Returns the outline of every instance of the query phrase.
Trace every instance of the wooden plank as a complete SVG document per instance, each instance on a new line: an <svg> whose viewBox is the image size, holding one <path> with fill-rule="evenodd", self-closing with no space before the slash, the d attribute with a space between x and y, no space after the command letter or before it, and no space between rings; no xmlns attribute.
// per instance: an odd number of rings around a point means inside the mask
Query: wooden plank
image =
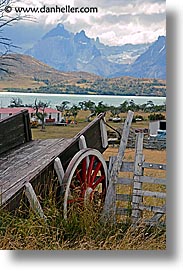
<svg viewBox="0 0 183 275"><path fill-rule="evenodd" d="M166 179L160 178L155 178L147 176L141 176L140 175L139 180L144 183L147 182L145 183L157 184L166 185Z"/></svg>
<svg viewBox="0 0 183 275"><path fill-rule="evenodd" d="M134 179L130 178L120 178L122 177L118 178L117 184L126 185L132 185L134 181Z"/></svg>
<svg viewBox="0 0 183 275"><path fill-rule="evenodd" d="M60 160L61 159L57 157L54 162L54 168L56 172L58 179L61 189L61 195L63 195L64 191L63 181L64 175L64 170L62 164Z"/></svg>
<svg viewBox="0 0 183 275"><path fill-rule="evenodd" d="M143 170L142 166L139 166L138 164L143 162L144 161L143 150L143 133L138 133L136 139L135 157L135 161L134 180L133 190L132 199L132 222L135 223L141 218L142 214L138 206L142 203L142 196L139 194L138 197L136 192L140 192L142 188L142 184L140 181L139 176L142 176L143 174Z"/></svg>
<svg viewBox="0 0 183 275"><path fill-rule="evenodd" d="M100 123L101 138L103 148L107 148L108 146L108 139L106 125L103 118L102 120L101 118Z"/></svg>
<svg viewBox="0 0 183 275"><path fill-rule="evenodd" d="M25 137L23 132L22 134L21 134L17 137L16 138L12 137L12 140L9 140L9 139L3 143L1 143L0 148L0 154L7 152L7 151L16 147L24 143L25 141Z"/></svg>
<svg viewBox="0 0 183 275"><path fill-rule="evenodd" d="M166 207L164 206L160 207L158 206L153 206L145 205L141 204L140 206L139 204L139 209L143 211L145 210L148 211L152 212L165 214L166 212Z"/></svg>
<svg viewBox="0 0 183 275"><path fill-rule="evenodd" d="M32 209L37 213L38 213L38 215L46 221L46 216L45 216L42 208L36 195L32 186L28 181L25 185L25 194L28 199L29 202Z"/></svg>
<svg viewBox="0 0 183 275"><path fill-rule="evenodd" d="M162 170L166 170L166 164L160 164L145 162L143 162L142 165L143 168L158 169Z"/></svg>
<svg viewBox="0 0 183 275"><path fill-rule="evenodd" d="M155 213L155 215L150 219L145 220L145 223L151 225L152 226L156 224L164 226L166 226L166 223L164 222L160 222L160 220L163 216L165 213Z"/></svg>
<svg viewBox="0 0 183 275"><path fill-rule="evenodd" d="M91 122L83 129L73 138L73 143L75 139L78 142L80 136L82 135L85 137L87 146L89 148L94 148L100 151L100 152L104 152L105 148L103 148L101 136L100 121L104 119L105 113L101 113Z"/></svg>
<svg viewBox="0 0 183 275"><path fill-rule="evenodd" d="M166 197L166 193L160 192L145 191L143 190L134 190L133 193L135 196L143 197L142 196L148 197L146 196L150 197L162 199L165 199Z"/></svg>
<svg viewBox="0 0 183 275"><path fill-rule="evenodd" d="M54 163L54 159L61 154L63 149L69 144L69 140L60 139L56 142L54 139L52 142L48 139L48 145L47 147L44 140L41 144L41 141L36 141L33 147L34 142L29 142L29 146L27 146L27 155L23 147L22 149L24 152L24 158L20 153L17 157L19 157L19 161L17 161L16 156L13 160L6 162L7 168L5 166L2 173L0 173L0 187L2 194L2 204L8 200L17 192L23 187L25 182L31 182L43 172L47 168ZM31 154L29 149L33 150ZM16 149L13 153L16 154ZM43 144L43 148L41 145ZM38 144L40 145L37 147Z"/></svg>
<svg viewBox="0 0 183 275"><path fill-rule="evenodd" d="M24 130L25 134L26 142L28 142L32 140L32 135L30 123L30 119L28 111L27 112L23 112L24 126Z"/></svg>
<svg viewBox="0 0 183 275"><path fill-rule="evenodd" d="M88 148L94 148L98 150L102 153L105 150L102 145L101 135L100 128L100 120L103 119L103 118L105 114L101 114L91 122L75 136L70 144L65 150L60 157L64 169L65 171L67 167L73 156L80 150L79 143L80 137L83 136L85 137L86 144Z"/></svg>
<svg viewBox="0 0 183 275"><path fill-rule="evenodd" d="M134 162L129 162L123 161L122 164L120 171L123 172L134 172Z"/></svg>
<svg viewBox="0 0 183 275"><path fill-rule="evenodd" d="M115 219L116 205L116 195L115 197L116 191L116 186L118 179L118 174L119 174L124 154L127 144L130 128L134 113L132 111L128 111L128 114L124 124L123 131L120 143L119 150L117 156L117 158L112 167L112 170L109 179L109 183L108 187L105 201L103 215L104 213L105 218L113 220Z"/></svg>
<svg viewBox="0 0 183 275"><path fill-rule="evenodd" d="M5 119L0 122L0 154L1 154L25 142L30 140L31 137L29 131L30 131L29 118L28 111L26 110ZM25 136L29 134L29 137Z"/></svg>
<svg viewBox="0 0 183 275"><path fill-rule="evenodd" d="M131 201L132 199L132 195L126 194L116 194L116 200L119 201Z"/></svg>
<svg viewBox="0 0 183 275"><path fill-rule="evenodd" d="M120 172L134 172L134 162L122 161L120 169ZM117 160L117 156L110 156L109 159L111 162L113 166L113 163Z"/></svg>

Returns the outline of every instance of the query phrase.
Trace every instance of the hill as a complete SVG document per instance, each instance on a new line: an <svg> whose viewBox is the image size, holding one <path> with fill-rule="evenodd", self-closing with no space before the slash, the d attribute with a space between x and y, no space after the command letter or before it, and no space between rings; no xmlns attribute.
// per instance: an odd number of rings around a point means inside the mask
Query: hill
<svg viewBox="0 0 183 275"><path fill-rule="evenodd" d="M60 83L65 83L74 84L78 81L84 78L88 78L88 81L93 81L100 78L99 76L85 72L62 72L55 69L32 57L27 55L17 54L13 54L4 56L4 63L8 65L3 65L3 69L6 69L10 71L10 74L7 74L1 71L0 72L0 89L9 88L39 88L40 86L51 85L56 85Z"/></svg>
<svg viewBox="0 0 183 275"><path fill-rule="evenodd" d="M124 77L105 78L92 74L84 72L61 72L27 55L15 54L6 57L8 65L7 69L11 70L11 74L0 73L0 87L1 91L29 92L52 93L57 94L61 93L76 94L123 95L166 96L166 82L163 80L151 78L137 78L124 76Z"/></svg>

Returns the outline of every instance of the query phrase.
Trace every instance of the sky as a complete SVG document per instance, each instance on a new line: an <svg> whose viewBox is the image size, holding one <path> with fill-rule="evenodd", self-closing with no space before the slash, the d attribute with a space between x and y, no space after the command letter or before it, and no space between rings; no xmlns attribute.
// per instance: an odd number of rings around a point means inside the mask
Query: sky
<svg viewBox="0 0 183 275"><path fill-rule="evenodd" d="M6 33L13 39L13 42L17 43L26 48L28 48L43 36L46 32L54 27L59 23L64 24L65 28L70 31L75 33L84 29L87 36L94 38L98 37L102 43L109 45L121 45L129 43L136 44L152 42L156 40L161 35L166 35L166 0L91 0L93 1L85 0L31 0L17 1L15 0L11 7L40 7L44 6L53 7L57 5L60 7L67 5L75 7L98 7L98 13L72 13L68 14L52 13L38 13L40 14L30 13L34 18L34 22L24 20L19 22L15 25L6 29Z"/></svg>

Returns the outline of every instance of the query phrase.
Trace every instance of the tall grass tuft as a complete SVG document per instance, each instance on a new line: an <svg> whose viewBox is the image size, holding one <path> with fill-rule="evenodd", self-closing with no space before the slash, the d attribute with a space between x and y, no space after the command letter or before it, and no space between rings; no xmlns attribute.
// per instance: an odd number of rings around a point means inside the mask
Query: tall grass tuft
<svg viewBox="0 0 183 275"><path fill-rule="evenodd" d="M70 214L66 222L63 218L62 208L56 204L54 196L50 195L48 199L43 202L44 212L47 218L46 222L30 209L20 206L15 214L5 210L1 210L0 215L0 250L14 250L18 249L25 250L140 250L162 250L166 249L166 233L165 228L155 227L149 227L142 224L136 227L129 224L120 223L112 224L104 224L100 218L100 213L93 205L88 205L84 208L78 207L70 210Z"/></svg>

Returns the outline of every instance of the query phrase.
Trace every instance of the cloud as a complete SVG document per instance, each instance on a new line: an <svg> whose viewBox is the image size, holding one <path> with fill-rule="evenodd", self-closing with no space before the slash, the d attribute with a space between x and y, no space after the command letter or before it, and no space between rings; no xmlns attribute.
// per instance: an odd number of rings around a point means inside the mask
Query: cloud
<svg viewBox="0 0 183 275"><path fill-rule="evenodd" d="M74 32L78 32L84 29L87 35L94 38L99 37L103 43L111 45L120 45L126 43L141 43L152 42L157 39L159 35L165 35L166 27L166 0L99 0L101 1L95 0L90 1L84 0L25 0L23 1L19 1L14 5L31 7L52 6L58 5L59 7L67 5L78 7L87 6L98 7L98 13L92 14L83 14L79 13L73 14L47 13L34 15L41 29L41 26L44 31L53 28L58 22L63 23L68 30Z"/></svg>

